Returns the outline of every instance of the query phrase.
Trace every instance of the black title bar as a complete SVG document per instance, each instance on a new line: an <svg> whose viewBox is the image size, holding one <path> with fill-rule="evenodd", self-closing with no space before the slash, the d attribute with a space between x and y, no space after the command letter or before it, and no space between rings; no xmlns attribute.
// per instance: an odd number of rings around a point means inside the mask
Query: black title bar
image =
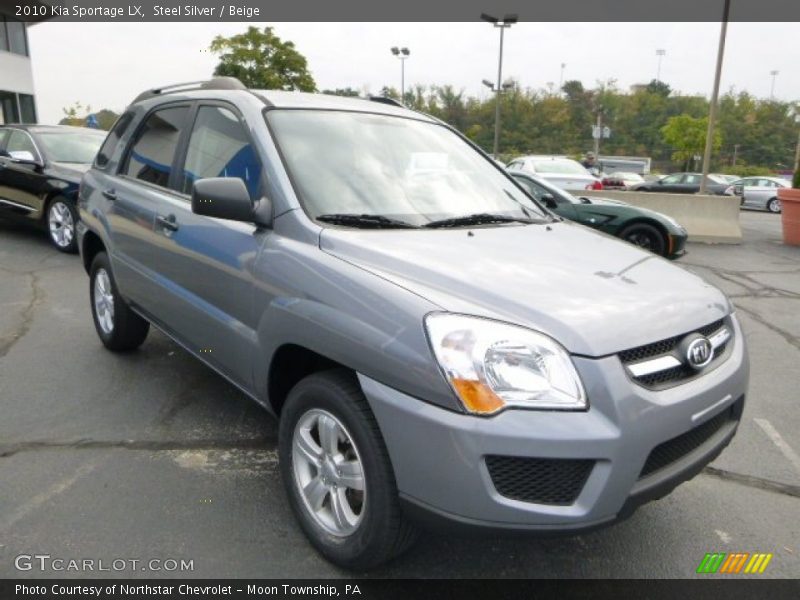
<svg viewBox="0 0 800 600"><path fill-rule="evenodd" d="M718 22L722 19L724 0L442 0L435 2L423 0L301 0L294 2L283 0L51 0L0 0L0 12L27 21L56 20L79 22L107 22L111 21L146 22L248 21L255 22L294 21L317 22L323 21L380 22L405 21L428 22L463 22L478 21L483 12L502 19L505 15L516 15L520 21L537 22L595 22L599 24L618 22ZM796 0L731 0L729 20L743 22L800 21L800 2ZM604 27L598 30L598 44L611 31Z"/></svg>

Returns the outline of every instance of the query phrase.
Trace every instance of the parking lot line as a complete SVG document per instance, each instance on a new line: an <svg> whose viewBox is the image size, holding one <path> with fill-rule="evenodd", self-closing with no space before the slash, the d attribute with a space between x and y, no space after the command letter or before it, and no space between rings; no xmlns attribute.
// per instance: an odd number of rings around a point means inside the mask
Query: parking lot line
<svg viewBox="0 0 800 600"><path fill-rule="evenodd" d="M755 418L754 420L784 455L800 474L800 457L782 437L767 419L759 418Z"/></svg>
<svg viewBox="0 0 800 600"><path fill-rule="evenodd" d="M5 519L0 524L0 531L5 531L34 511L41 506L70 488L80 479L94 470L98 465L99 461L90 461L80 466L73 474L53 485L43 492L35 496L29 501L14 511Z"/></svg>

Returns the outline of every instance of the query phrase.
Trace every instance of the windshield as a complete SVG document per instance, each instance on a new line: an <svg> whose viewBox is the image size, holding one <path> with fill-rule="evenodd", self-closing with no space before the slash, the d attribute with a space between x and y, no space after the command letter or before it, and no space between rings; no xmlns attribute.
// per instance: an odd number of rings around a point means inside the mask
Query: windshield
<svg viewBox="0 0 800 600"><path fill-rule="evenodd" d="M573 175L589 176L589 174L583 166L577 162L569 159L548 159L546 160L534 160L533 165L536 173L548 174Z"/></svg>
<svg viewBox="0 0 800 600"><path fill-rule="evenodd" d="M57 162L91 164L105 138L104 132L93 133L89 132L71 132L67 133L59 132L41 132L37 134L37 139L43 147L46 155L51 160Z"/></svg>
<svg viewBox="0 0 800 600"><path fill-rule="evenodd" d="M524 219L548 219L543 211L487 160L451 131L440 125L407 118L353 112L314 110L272 110L267 113L268 120L304 208L311 218L345 225L341 218L334 221L331 215L377 215L421 227L433 221L480 214L484 217L489 214Z"/></svg>

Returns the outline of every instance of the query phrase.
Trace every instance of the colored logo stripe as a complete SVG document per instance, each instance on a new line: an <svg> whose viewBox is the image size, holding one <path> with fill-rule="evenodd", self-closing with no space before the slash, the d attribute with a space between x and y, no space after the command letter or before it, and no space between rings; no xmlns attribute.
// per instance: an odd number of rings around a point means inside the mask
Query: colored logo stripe
<svg viewBox="0 0 800 600"><path fill-rule="evenodd" d="M697 573L706 574L722 573L729 574L737 574L741 573L752 574L758 574L763 573L774 555L770 553L755 553L751 555L750 553L707 553L696 570Z"/></svg>

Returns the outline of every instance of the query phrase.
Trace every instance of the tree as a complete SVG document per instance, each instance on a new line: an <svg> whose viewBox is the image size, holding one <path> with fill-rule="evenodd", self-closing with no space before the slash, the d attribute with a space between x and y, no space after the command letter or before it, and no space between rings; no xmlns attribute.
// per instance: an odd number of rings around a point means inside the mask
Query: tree
<svg viewBox="0 0 800 600"><path fill-rule="evenodd" d="M316 83L308 70L306 58L296 50L292 41L283 41L273 33L273 28L265 27L263 31L251 25L245 33L229 37L217 36L210 45L210 50L221 58L214 71L215 76L228 76L238 78L247 88L262 89L295 90L311 92L316 91Z"/></svg>
<svg viewBox="0 0 800 600"><path fill-rule="evenodd" d="M61 109L65 116L59 123L63 125L78 126L85 126L87 117L91 113L91 109L89 105L84 106L78 100L71 105Z"/></svg>
<svg viewBox="0 0 800 600"><path fill-rule="evenodd" d="M338 96L351 97L360 97L360 92L348 86L344 88L326 89L321 92L323 94L334 95Z"/></svg>
<svg viewBox="0 0 800 600"><path fill-rule="evenodd" d="M674 161L686 163L687 167L690 159L699 154L703 153L705 148L708 124L708 117L696 118L684 114L670 117L661 129L664 141L673 148L672 158ZM712 142L712 150L719 150L722 143L722 136L716 128Z"/></svg>

